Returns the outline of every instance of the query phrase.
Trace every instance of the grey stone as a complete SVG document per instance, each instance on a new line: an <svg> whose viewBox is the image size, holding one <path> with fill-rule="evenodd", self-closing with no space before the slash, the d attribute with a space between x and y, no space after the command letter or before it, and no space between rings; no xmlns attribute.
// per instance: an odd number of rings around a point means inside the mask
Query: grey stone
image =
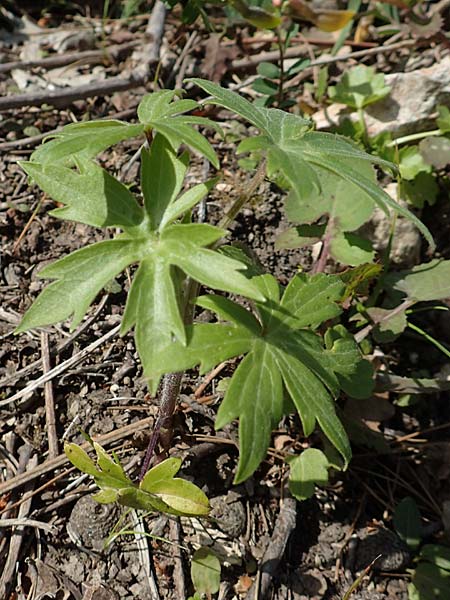
<svg viewBox="0 0 450 600"><path fill-rule="evenodd" d="M397 215L390 259L396 265L405 268L411 267L418 263L420 258L421 242L421 236L415 225L408 219L402 216ZM383 251L388 245L391 227L392 217L386 215L380 208L375 208L371 218L369 222L362 226L358 232L362 236L370 240L377 251ZM394 199L396 199L397 184L395 182L388 185L384 190ZM399 202L411 210L411 208L404 201Z"/></svg>
<svg viewBox="0 0 450 600"><path fill-rule="evenodd" d="M404 73L395 73L386 75L385 81L391 88L391 93L385 98L365 108L366 123L369 135L373 136L386 132L390 132L394 138L435 128L436 109L438 105L447 105L450 101L450 56L446 56L442 61L431 66ZM340 123L349 118L356 121L358 117L355 112L351 112L344 106L340 104L331 104L326 110L317 112L312 116L318 130L325 130Z"/></svg>
<svg viewBox="0 0 450 600"><path fill-rule="evenodd" d="M426 130L434 126L435 112L438 105L450 102L450 56L446 56L442 61L431 66L404 73L395 73L386 76L386 82L391 88L391 93L384 99L366 108L366 119L369 135L373 136L386 131L393 133L395 137Z"/></svg>

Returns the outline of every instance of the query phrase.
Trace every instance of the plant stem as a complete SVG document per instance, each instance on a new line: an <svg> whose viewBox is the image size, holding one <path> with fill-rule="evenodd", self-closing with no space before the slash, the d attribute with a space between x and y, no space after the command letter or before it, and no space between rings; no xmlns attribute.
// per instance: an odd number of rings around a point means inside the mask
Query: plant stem
<svg viewBox="0 0 450 600"><path fill-rule="evenodd" d="M408 309L413 305L415 301L411 299L405 299L403 302L393 309L388 313L377 319L374 318L372 323L369 324L361 330L354 335L355 341L360 344L362 340L366 338L375 326L380 324L390 319L404 311Z"/></svg>
<svg viewBox="0 0 450 600"><path fill-rule="evenodd" d="M246 187L245 192L241 193L219 223L219 227L225 229L232 223L237 215L243 207L255 193L261 183L264 179L266 172L266 161L264 158L260 163L254 175Z"/></svg>
<svg viewBox="0 0 450 600"><path fill-rule="evenodd" d="M432 136L437 136L442 135L442 131L439 129L435 129L437 130L426 131L414 134L407 135L393 140L387 144L387 147L392 147L401 145L410 142L417 140L423 139Z"/></svg>
<svg viewBox="0 0 450 600"><path fill-rule="evenodd" d="M276 31L278 46L280 55L279 62L279 66L280 72L278 88L278 108L280 108L283 100L284 92L284 75L285 77L284 68L284 44L281 35L281 31L277 27Z"/></svg>
<svg viewBox="0 0 450 600"><path fill-rule="evenodd" d="M430 335L425 331L416 325L412 323L408 322L407 327L411 329L423 337L437 348L448 358L450 358L450 351L437 340Z"/></svg>
<svg viewBox="0 0 450 600"><path fill-rule="evenodd" d="M157 444L160 438L164 449L169 449L173 433L172 428L172 421L180 390L183 372L165 374L162 381L160 404L157 418L147 448L144 460L142 464L139 476L139 482L143 479L149 468ZM232 223L239 212L246 203L255 193L265 176L266 161L262 160L246 188L246 192L240 195L221 220L219 226L223 228L227 228ZM189 277L186 282L186 292L184 296L184 324L192 324L195 308L195 299L199 294L200 285Z"/></svg>
<svg viewBox="0 0 450 600"><path fill-rule="evenodd" d="M313 266L312 271L314 274L324 272L327 262L329 255L330 249L333 230L333 220L331 217L328 221L322 240L322 247L319 258L315 265Z"/></svg>
<svg viewBox="0 0 450 600"><path fill-rule="evenodd" d="M363 141L365 146L369 148L369 140L367 131L367 127L364 114L364 110L360 107L357 111L358 116L360 124L362 128L363 134Z"/></svg>

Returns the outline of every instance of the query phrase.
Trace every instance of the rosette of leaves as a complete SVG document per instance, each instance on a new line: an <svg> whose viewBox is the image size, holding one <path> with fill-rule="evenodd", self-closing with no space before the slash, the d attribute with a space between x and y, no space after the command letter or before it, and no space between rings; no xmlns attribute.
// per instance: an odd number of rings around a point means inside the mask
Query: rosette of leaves
<svg viewBox="0 0 450 600"><path fill-rule="evenodd" d="M44 268L39 276L55 280L44 289L24 316L16 332L61 321L72 317L71 330L80 322L101 288L130 265L138 265L128 296L121 328L122 335L134 327L137 348L146 374L153 372L151 365L160 352L175 337L183 346L186 342L183 308L183 284L187 276L209 287L231 292L262 300L263 295L245 274L245 265L208 247L226 234L224 230L210 225L189 223L190 209L208 193L213 181L194 186L180 195L188 163L187 152L178 157L168 140L158 133L149 150L143 148L141 156L141 174L142 204L125 186L99 166L80 154L76 158L77 169L73 169L57 164L22 163L22 167L47 194L63 206L52 211L55 216L99 227L121 228L122 232L116 237L82 248ZM156 390L159 378L150 382L151 390Z"/></svg>
<svg viewBox="0 0 450 600"><path fill-rule="evenodd" d="M254 279L267 299L265 303L256 302L256 314L251 313L237 303L221 296L212 295L199 297L197 303L213 312L226 323L197 324L187 328L188 344L184 349L178 341L168 345L153 362L155 379L169 366L172 371L182 371L199 364L202 374L219 363L235 356L245 355L232 377L217 416L216 427L220 428L239 417L239 440L240 454L235 483L243 481L255 471L264 457L270 442L271 431L277 426L282 416L295 408L300 416L305 436L310 436L317 424L341 456L344 467L349 463L351 452L347 435L336 413L335 400L342 389L354 397L364 397L370 394L372 387L371 365L363 360L351 335L341 325L328 329L324 341L314 330L322 323L338 316L342 310L337 303L342 297L345 287L339 277L320 274L314 276L296 275L281 296L278 282L270 275L261 275Z"/></svg>
<svg viewBox="0 0 450 600"><path fill-rule="evenodd" d="M109 503L117 501L121 505L142 510L163 512L169 514L189 516L203 516L209 513L210 508L208 499L201 489L189 481L175 477L181 466L181 459L173 457L165 460L149 470L139 484L133 483L127 475L116 456L110 457L100 444L90 441L95 451L97 459L97 465L82 448L75 443L65 443L64 451L71 463L81 471L90 475L101 490L91 497L99 503Z"/></svg>
<svg viewBox="0 0 450 600"><path fill-rule="evenodd" d="M317 202L321 205L322 212L331 213L338 239L334 250L343 256L355 251L360 251L355 264L366 261L371 252L370 248L348 232L354 231L353 226L357 220L360 224L367 220L374 203L389 216L389 208L411 220L423 234L433 249L434 244L431 234L425 225L405 207L399 204L377 185L374 173L370 167L370 163L396 170L395 165L378 157L366 153L352 142L338 135L313 131L311 122L298 116L277 109L256 106L237 94L205 80L195 78L187 80L196 84L213 97L207 101L224 107L238 114L259 130L259 134L245 139L239 145L238 152L258 152L266 156L268 177L283 181L289 189L289 201L290 211L296 205L300 215L305 207L312 214L307 217L314 219L318 213L312 205ZM348 196L352 199L342 209L337 205ZM359 203L353 221L350 214L355 202ZM345 218L351 219L351 224L345 223Z"/></svg>

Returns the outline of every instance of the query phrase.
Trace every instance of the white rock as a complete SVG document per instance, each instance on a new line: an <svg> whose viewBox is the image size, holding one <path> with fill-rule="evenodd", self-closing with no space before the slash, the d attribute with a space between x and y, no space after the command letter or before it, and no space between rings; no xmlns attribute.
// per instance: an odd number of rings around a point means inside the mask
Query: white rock
<svg viewBox="0 0 450 600"><path fill-rule="evenodd" d="M397 137L426 130L435 127L436 109L438 105L450 103L450 56L446 56L442 61L431 66L404 73L394 73L386 76L386 82L391 88L391 92L386 98L369 106L365 109L367 126L369 135L373 136L385 132L390 132ZM335 125L350 115L343 105L331 105L324 111L320 111L312 117L316 124L318 130L330 128L330 123ZM351 118L357 120L356 114L351 112Z"/></svg>

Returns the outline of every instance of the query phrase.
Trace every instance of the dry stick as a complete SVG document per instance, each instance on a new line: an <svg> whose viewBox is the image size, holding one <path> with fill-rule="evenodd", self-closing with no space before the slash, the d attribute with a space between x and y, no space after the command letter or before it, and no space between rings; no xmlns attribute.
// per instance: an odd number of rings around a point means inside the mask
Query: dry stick
<svg viewBox="0 0 450 600"><path fill-rule="evenodd" d="M75 466L71 468L66 469L51 479L47 481L39 487L27 493L23 494L19 500L10 505L6 508L0 511L0 515L2 518L6 511L20 506L21 504L39 493L52 486L60 479L68 475L75 470ZM6 514L5 518L8 516Z"/></svg>
<svg viewBox="0 0 450 600"><path fill-rule="evenodd" d="M9 553L0 578L0 598L8 598L7 594L15 579L14 575L25 531L25 527L21 526L12 535L10 539ZM21 447L22 454L20 462L22 465L27 464L31 472L37 463L37 453L29 459L31 448L27 446ZM26 518L30 511L32 499L30 497L26 502L22 503L19 509L18 516L19 519ZM34 486L29 483L30 488ZM23 475L27 475L26 471Z"/></svg>
<svg viewBox="0 0 450 600"><path fill-rule="evenodd" d="M183 599L187 597L186 590L183 566L183 561L181 547L181 530L178 518L169 520L169 525L170 537L175 544L172 557L174 562L173 574L173 578L176 595L177 598Z"/></svg>
<svg viewBox="0 0 450 600"><path fill-rule="evenodd" d="M145 46L146 56L142 63L128 78L116 77L110 78L104 81L65 89L24 94L0 98L0 111L27 106L39 106L45 103L60 107L71 103L76 100L101 95L105 95L120 91L124 91L144 85L148 80L150 68L159 62L159 56L162 39L166 9L161 1L157 0L153 8L146 32L151 38L151 43Z"/></svg>
<svg viewBox="0 0 450 600"><path fill-rule="evenodd" d="M60 352L67 347L72 344L77 337L95 321L103 309L109 297L107 292L102 298L95 310L93 314L86 319L71 335L60 343L56 348L57 352Z"/></svg>
<svg viewBox="0 0 450 600"><path fill-rule="evenodd" d="M136 510L132 510L131 513L133 524L134 535L138 551L139 560L144 572L149 588L151 600L160 600L160 596L155 575L152 566L152 562L150 549L147 536L146 535L144 522L142 516L138 514Z"/></svg>
<svg viewBox="0 0 450 600"><path fill-rule="evenodd" d="M13 253L15 253L20 245L23 239L35 218L40 208L42 203L42 199L39 199L32 213L14 244L13 247Z"/></svg>
<svg viewBox="0 0 450 600"><path fill-rule="evenodd" d="M41 529L50 533L56 533L57 531L53 526L47 523L32 519L22 518L12 518L10 519L4 519L0 520L0 527L32 527Z"/></svg>
<svg viewBox="0 0 450 600"><path fill-rule="evenodd" d="M123 52L133 49L141 43L138 39L127 43L113 45L97 50L90 50L63 54L27 61L13 61L0 64L0 73L5 73L15 69L27 70L38 67L46 69L65 66L75 62L79 65L98 62L103 62L104 60L115 59Z"/></svg>
<svg viewBox="0 0 450 600"><path fill-rule="evenodd" d="M67 360L51 369L49 371L30 383L24 388L12 396L6 399L0 401L0 407L18 401L45 383L60 375L80 362L104 343L115 337L119 333L120 325L119 324L101 337L79 352L75 354Z"/></svg>
<svg viewBox="0 0 450 600"><path fill-rule="evenodd" d="M58 133L62 131L63 127L59 127L53 130L33 136L31 136L7 142L0 143L0 150L11 150L25 146L34 146L46 138ZM114 118L114 120L125 119L134 116L136 112L136 107L134 107L114 114L113 116L109 115L101 118L97 120L106 120Z"/></svg>
<svg viewBox="0 0 450 600"><path fill-rule="evenodd" d="M76 100L97 96L101 96L110 94L120 91L124 91L138 87L146 83L147 77L134 72L128 78L114 77L102 81L74 87L54 90L42 91L26 94L21 94L0 98L0 111L29 106L40 106L43 104L51 105L57 107L67 106Z"/></svg>
<svg viewBox="0 0 450 600"><path fill-rule="evenodd" d="M50 459L55 458L58 454L58 442L56 428L55 408L54 403L53 385L51 381L47 381L44 385L46 421L48 437L48 454ZM41 337L41 348L43 368L43 374L48 373L51 369L48 333L42 330Z"/></svg>
<svg viewBox="0 0 450 600"><path fill-rule="evenodd" d="M58 353L73 343L76 338L97 318L106 303L108 297L107 293L100 302L94 313L89 317L67 338L60 343L56 348L56 353ZM38 369L42 363L42 357L31 363L25 367L17 371L13 374L1 380L0 381L0 387L4 387L12 384L23 376Z"/></svg>
<svg viewBox="0 0 450 600"><path fill-rule="evenodd" d="M285 551L288 540L296 525L296 500L288 495L287 492L282 502L272 535L261 562L261 567L258 571L260 574L258 587L258 578L247 593L246 600L265 600L269 597L272 579L276 576L277 571L282 558Z"/></svg>
<svg viewBox="0 0 450 600"><path fill-rule="evenodd" d="M18 475L4 482L0 483L0 496L10 491L20 487L33 480L47 473L62 467L69 461L65 454L61 454L55 458L48 460L29 471ZM148 417L137 422L132 423L112 432L107 433L94 438L100 445L104 445L118 441L123 438L131 435L146 428L154 422L154 417ZM91 447L87 441L79 445L85 450L89 450Z"/></svg>
<svg viewBox="0 0 450 600"><path fill-rule="evenodd" d="M351 52L343 56L337 56L321 58L311 62L307 68L339 62L354 58L361 58L380 54L417 45L417 40L405 40L397 43ZM230 70L244 70L252 67L256 67L261 61L270 62L279 60L279 50L276 51L262 52L249 57L232 61ZM295 58L305 55L306 48L302 45L296 47L288 48L285 53L285 58Z"/></svg>
<svg viewBox="0 0 450 600"><path fill-rule="evenodd" d="M226 361L221 363L217 366L205 377L203 381L194 392L194 396L197 400L202 397L202 395L206 388L209 384L225 367L229 363Z"/></svg>

